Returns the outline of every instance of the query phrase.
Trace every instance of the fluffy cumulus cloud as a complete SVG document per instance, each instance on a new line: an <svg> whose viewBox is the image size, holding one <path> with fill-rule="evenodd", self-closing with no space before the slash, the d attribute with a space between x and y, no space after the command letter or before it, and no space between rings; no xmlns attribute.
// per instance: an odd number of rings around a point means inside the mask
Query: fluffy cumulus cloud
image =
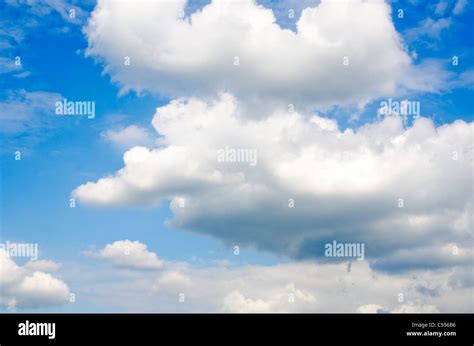
<svg viewBox="0 0 474 346"><path fill-rule="evenodd" d="M9 309L20 308L33 308L55 306L65 304L69 301L70 291L68 285L61 279L53 276L47 271L54 271L58 269L58 264L51 261L41 261L36 264L31 261L22 266L17 265L4 250L0 250L0 305Z"/></svg>
<svg viewBox="0 0 474 346"><path fill-rule="evenodd" d="M87 251L87 255L103 259L118 267L132 269L142 269L146 270L159 269L163 266L163 261L159 259L155 253L148 251L147 246L139 241L119 240L111 244L107 244L104 248L96 252Z"/></svg>
<svg viewBox="0 0 474 346"><path fill-rule="evenodd" d="M472 310L472 280L468 280L472 260L473 155L472 146L474 123L460 120L437 127L429 118L418 116L411 122L397 115L383 116L357 129L340 129L336 121L308 111L335 105L359 105L382 96L390 97L409 90L436 92L452 78L435 60L414 65L392 22L389 5L381 1L325 1L302 10L293 31L279 26L272 11L252 1L214 1L190 15L185 15L186 0L168 2L149 1L136 6L132 2L99 1L85 29L88 39L88 54L103 62L105 70L123 90L150 91L172 98L168 104L157 108L152 121L157 139L153 145L133 147L124 153L124 166L114 174L79 186L71 194L86 206L160 206L162 201L170 201L174 227L213 236L230 245L249 246L294 259L316 259L318 263L296 262L274 266L221 267L199 269L167 263L150 278L136 277L135 286L151 288L150 294L161 298L159 310L178 310L177 295L185 292L188 311L355 311L363 312L452 311ZM364 261L351 260L325 256L325 245L331 241L364 244ZM116 265L129 266L131 259L123 255L123 241L106 246L98 254ZM152 257L142 243L138 263L148 262ZM133 134L146 138L129 128L115 138ZM398 293L405 293L404 302L397 302ZM147 302L145 309L159 308ZM126 282L124 291L135 288ZM341 294L347 298L341 305Z"/></svg>
<svg viewBox="0 0 474 346"><path fill-rule="evenodd" d="M108 273L107 283L98 287L91 284L93 297L104 306L122 309L126 311L237 312L355 312L378 313L401 312L432 312L473 311L472 285L456 285L452 279L456 276L469 277L468 273L457 268L434 271L413 271L409 273L397 275L390 275L372 270L366 262L356 262L349 268L347 263L317 264L310 262L295 262L270 266L258 265L235 266L221 265L193 265L189 263L167 261L161 271L152 273L134 272L133 274L114 271ZM130 295L141 299L129 299Z"/></svg>
<svg viewBox="0 0 474 346"><path fill-rule="evenodd" d="M382 1L325 1L304 9L296 23L296 31L281 28L277 23L273 12L251 0L233 1L214 1L188 16L183 17L186 0L141 2L139 6L127 1L100 1L93 12L85 30L89 45L87 53L105 63L105 71L126 91L132 89L137 91L150 90L169 97L194 96L207 96L226 91L236 95L239 101L254 105L267 101L265 106L277 104L294 104L313 107L349 104L360 104L381 95L391 95L400 88L424 89L427 85L416 83L410 75L416 75L411 60L392 22L390 6Z"/></svg>
<svg viewBox="0 0 474 346"><path fill-rule="evenodd" d="M333 240L341 242L360 242L365 244L365 257L380 269L397 270L399 266L406 268L437 268L447 265L463 265L472 260L472 157L472 138L473 124L459 120L436 128L430 119L419 117L411 127L405 128L401 117L389 116L355 130L341 131L334 120L317 116L310 117L285 110L277 111L267 118L250 121L241 116L233 97L225 93L216 102L206 102L196 99L177 100L157 109L152 124L162 136L158 148L135 147L124 153L124 167L114 175L79 186L72 194L83 203L96 206L123 205L158 206L162 200L171 200L175 226L220 238L229 244L247 245L297 258L311 257L324 259L324 244Z"/></svg>

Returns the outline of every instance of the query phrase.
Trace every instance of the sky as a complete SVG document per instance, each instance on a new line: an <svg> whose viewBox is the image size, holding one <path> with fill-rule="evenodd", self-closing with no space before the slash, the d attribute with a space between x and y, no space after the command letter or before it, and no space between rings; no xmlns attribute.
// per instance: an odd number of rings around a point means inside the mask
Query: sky
<svg viewBox="0 0 474 346"><path fill-rule="evenodd" d="M38 260L13 255L0 247L0 311L127 312L474 312L473 289L473 61L473 5L466 0L364 2L280 0L105 2L52 0L28 1L7 0L0 3L0 243L38 244ZM351 255L331 256L324 251L331 242L364 245L363 258ZM94 105L94 114L58 114L57 105L64 100ZM216 153L237 149L256 156L219 159Z"/></svg>

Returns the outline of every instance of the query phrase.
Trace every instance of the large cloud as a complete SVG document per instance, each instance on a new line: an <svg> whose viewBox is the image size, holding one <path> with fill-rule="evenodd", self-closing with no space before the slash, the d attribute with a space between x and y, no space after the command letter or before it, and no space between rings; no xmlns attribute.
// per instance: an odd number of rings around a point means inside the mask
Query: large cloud
<svg viewBox="0 0 474 346"><path fill-rule="evenodd" d="M251 0L233 1L228 0L214 1L183 19L180 14L186 6L186 0L171 1L153 1L136 3L127 1L99 1L85 30L89 44L87 52L105 63L105 70L125 91L132 89L137 91L152 90L169 97L194 96L211 96L224 91L234 94L239 101L256 106L267 100L266 105L293 104L300 106L323 106L349 104L360 104L381 95L392 95L400 85L408 83L412 89L437 88L433 86L419 85L411 77L412 63L392 22L390 6L382 1L323 1L317 6L303 10L296 24L296 32L282 28L276 23L273 12ZM130 65L125 65L125 57L130 57ZM348 57L348 66L344 65L344 57ZM235 66L237 56L239 65Z"/></svg>
<svg viewBox="0 0 474 346"><path fill-rule="evenodd" d="M37 265L33 262L28 262L23 266L17 265L4 250L0 250L0 306L4 306L10 308L34 308L61 305L69 302L70 291L68 285L60 279L53 276L45 271L55 270L59 267L55 262L49 261L40 261Z"/></svg>
<svg viewBox="0 0 474 346"><path fill-rule="evenodd" d="M411 127L405 128L401 117L389 116L356 130L339 130L336 121L316 116L310 117L278 110L266 119L251 122L242 116L232 96L224 94L216 102L206 102L196 99L177 100L157 109L152 125L162 136L159 148L136 147L124 153L125 166L114 175L79 186L72 194L83 203L98 206L144 205L158 206L163 199L170 199L174 226L218 237L230 245L248 245L297 258L324 256L324 243L332 241L365 243L366 257L380 269L389 270L442 267L472 262L472 133L474 124L459 120L436 128L428 118L417 118ZM255 162L220 162L218 151L226 147L230 149L248 149L256 152ZM403 208L398 207L403 198Z"/></svg>
<svg viewBox="0 0 474 346"><path fill-rule="evenodd" d="M296 262L266 266L262 265L252 265L236 266L198 262L197 266L186 262L167 261L159 272L146 272L140 271L128 272L109 270L106 275L107 280L98 285L82 281L90 289L89 296L103 307L121 311L186 312L364 312L467 312L473 310L472 291L472 283L467 285L457 285L452 278L457 277L468 279L473 276L461 267L432 271L416 270L409 273L390 275L372 270L366 262L357 262L348 268L346 263L332 264L316 264L312 262Z"/></svg>

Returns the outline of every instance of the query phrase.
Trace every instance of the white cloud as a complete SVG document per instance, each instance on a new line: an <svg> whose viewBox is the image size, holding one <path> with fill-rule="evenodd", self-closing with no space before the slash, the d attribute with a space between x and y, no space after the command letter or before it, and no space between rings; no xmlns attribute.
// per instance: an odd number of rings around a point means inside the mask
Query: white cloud
<svg viewBox="0 0 474 346"><path fill-rule="evenodd" d="M30 262L23 266L18 266L8 255L4 250L0 250L0 306L11 308L32 308L61 305L67 303L69 298L70 293L68 285L60 279L40 270L46 269L49 270L54 269L52 265L55 262L49 261L41 261L38 265L34 265Z"/></svg>
<svg viewBox="0 0 474 346"><path fill-rule="evenodd" d="M162 135L159 148L135 147L124 154L124 167L114 175L81 185L73 191L73 196L85 204L100 206L140 205L155 206L169 198L175 227L211 235L231 245L248 245L293 257L311 257L323 259L325 243L333 240L365 243L366 258L383 269L383 258L391 258L390 270L449 266L472 259L469 242L472 222L472 138L473 124L459 120L436 128L430 119L420 117L410 128L404 128L401 117L386 117L356 130L339 131L335 120L278 110L266 119L247 121L230 95L224 94L217 101L208 103L197 99L178 100L157 109L152 125ZM255 149L258 155L258 164L218 162L217 150L226 147ZM456 244L460 251L457 258L446 249L447 244ZM289 199L294 199L295 207L289 209ZM402 209L398 207L400 197L404 204Z"/></svg>
<svg viewBox="0 0 474 346"><path fill-rule="evenodd" d="M136 146L124 153L124 167L113 175L77 187L71 194L83 204L95 206L156 206L169 199L175 227L214 236L229 245L250 246L294 258L317 258L319 264L300 262L270 266L195 268L167 263L158 273L118 287L120 291L147 291L153 298L141 297L139 308L152 311L178 311L178 293L186 293L185 311L467 311L473 309L465 267L472 263L472 134L474 124L460 120L438 127L422 116L406 128L401 117L389 116L357 129L341 131L334 120L310 114L307 109L339 105L362 105L373 98L409 91L436 92L451 85L452 74L443 68L440 61L426 60L414 66L392 22L389 5L382 2L323 2L318 6L303 11L294 32L277 26L273 12L251 1L215 1L184 19L178 17L186 4L184 0L172 2L98 2L85 31L89 41L88 54L104 62L105 70L124 92L150 90L168 97L181 97L156 110L152 124L160 136L154 147ZM349 265L323 255L326 241L365 243L365 262ZM141 244L140 266L124 256L123 240L107 246L97 255L119 266L140 267L153 255ZM220 162L216 153L223 148L256 151L258 165L241 162ZM450 24L449 20L427 21L411 35L438 37ZM134 303L119 294L113 298L117 304L136 310ZM121 139L137 132L129 130L108 135ZM396 300L401 291L408 297L403 305ZM296 112L288 112L289 103L296 105ZM343 57L349 57L349 66L343 66ZM288 294L298 298L290 304ZM123 63L130 57L130 67Z"/></svg>
<svg viewBox="0 0 474 346"><path fill-rule="evenodd" d="M225 91L235 95L239 101L258 107L265 100L267 106L294 104L300 107L313 106L319 107L348 104L361 104L378 96L391 95L404 85L405 76L414 72L411 61L392 22L390 6L382 1L322 1L319 5L304 9L296 25L297 32L282 28L276 23L273 12L251 0L239 1L222 0L213 2L182 20L179 16L186 4L185 0L173 1L152 1L136 3L123 1L100 1L93 12L85 30L89 41L88 53L105 63L105 72L126 91L132 89L137 91L152 90L169 97L194 96L212 96ZM130 57L130 66L124 65L125 57ZM349 66L343 65L344 57L349 57ZM410 88L423 89L423 85L411 85ZM235 57L239 58L239 66L234 65Z"/></svg>
<svg viewBox="0 0 474 346"><path fill-rule="evenodd" d="M139 241L120 240L110 244L108 244L102 249L97 252L87 252L86 254L93 257L101 258L119 267L131 269L145 270L160 269L163 265L163 261L159 259L155 253L148 251L147 246Z"/></svg>
<svg viewBox="0 0 474 346"><path fill-rule="evenodd" d="M23 266L27 269L33 271L54 272L55 272L59 269L61 265L59 263L49 260L38 260L34 261L30 260Z"/></svg>
<svg viewBox="0 0 474 346"><path fill-rule="evenodd" d="M108 130L102 133L102 137L106 140L110 142L115 146L120 149L128 149L135 146L143 146L152 145L153 142L147 129L134 125L129 125L127 127L115 130Z"/></svg>
<svg viewBox="0 0 474 346"><path fill-rule="evenodd" d="M398 313L438 313L439 311L436 306L430 305L424 305L408 304L404 304L394 310L393 312Z"/></svg>
<svg viewBox="0 0 474 346"><path fill-rule="evenodd" d="M468 312L474 309L472 298L472 285L461 285L453 284L453 277L458 276L467 278L471 275L460 266L436 271L413 271L405 274L391 275L375 271L365 262L354 262L349 272L346 263L332 264L320 264L308 262L295 262L274 265L216 266L191 265L187 263L168 261L163 270L156 272L135 272L125 280L121 271L110 271L106 283L98 285L83 283L92 288L88 295L106 308L125 311L182 312L380 312ZM180 294L184 298L184 302L179 301ZM401 292L403 299L399 301Z"/></svg>
<svg viewBox="0 0 474 346"><path fill-rule="evenodd" d="M387 313L391 312L396 313L435 313L439 312L436 306L430 305L423 305L411 303L409 304L403 304L397 307L390 311L383 307L377 304L369 304L361 306L357 308L356 312L361 313Z"/></svg>
<svg viewBox="0 0 474 346"><path fill-rule="evenodd" d="M367 304L357 308L356 312L359 313L387 313L390 311L388 311L383 307L377 304Z"/></svg>
<svg viewBox="0 0 474 346"><path fill-rule="evenodd" d="M225 312L240 312L244 313L261 312L301 311L306 311L308 306L315 305L316 299L311 293L296 289L294 284L285 285L284 290L281 286L272 290L277 292L263 295L259 298L255 298L247 297L239 291L235 290L224 296L221 310Z"/></svg>

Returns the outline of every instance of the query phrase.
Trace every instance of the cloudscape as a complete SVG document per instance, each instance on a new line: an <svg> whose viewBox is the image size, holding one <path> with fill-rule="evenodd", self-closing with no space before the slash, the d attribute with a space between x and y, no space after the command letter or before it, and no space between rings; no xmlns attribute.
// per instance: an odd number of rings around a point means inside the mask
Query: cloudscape
<svg viewBox="0 0 474 346"><path fill-rule="evenodd" d="M268 0L78 1L54 0L26 1L6 0L0 7L0 132L1 144L0 255L0 307L1 311L92 312L325 312L391 313L412 312L474 312L473 287L473 227L474 157L472 24L474 7L465 0L414 1Z"/></svg>

